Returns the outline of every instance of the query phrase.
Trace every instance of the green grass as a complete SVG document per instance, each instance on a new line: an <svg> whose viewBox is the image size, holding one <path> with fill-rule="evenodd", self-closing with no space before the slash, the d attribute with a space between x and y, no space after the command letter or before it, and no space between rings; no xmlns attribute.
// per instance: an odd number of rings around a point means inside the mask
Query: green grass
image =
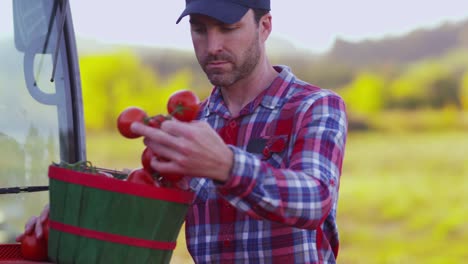
<svg viewBox="0 0 468 264"><path fill-rule="evenodd" d="M338 212L338 222L340 229L341 242L338 262L343 264L382 263L440 264L463 263L468 257L468 223L468 138L466 132L438 132L386 133L369 132L349 135L341 182ZM117 134L88 134L87 140L88 158L97 166L116 169L140 167L140 155L144 148L141 139L126 139ZM172 263L192 263L185 247L184 235L182 229Z"/></svg>
<svg viewBox="0 0 468 264"><path fill-rule="evenodd" d="M468 256L466 248L468 241L468 204L468 140L464 132L446 132L442 133L420 132L421 133L381 134L373 133L353 134L349 137L341 184L338 214L341 236L340 263L462 263Z"/></svg>

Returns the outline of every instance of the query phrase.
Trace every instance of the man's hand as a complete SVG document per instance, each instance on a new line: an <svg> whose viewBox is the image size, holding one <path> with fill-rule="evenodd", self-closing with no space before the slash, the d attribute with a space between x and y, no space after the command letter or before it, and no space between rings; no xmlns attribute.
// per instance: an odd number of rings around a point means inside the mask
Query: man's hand
<svg viewBox="0 0 468 264"><path fill-rule="evenodd" d="M47 204L42 211L40 215L41 216L32 216L25 225L25 229L23 233L19 235L16 239L17 242L21 242L22 240L25 236L34 232L37 238L41 238L44 234L43 226L44 222L48 219L49 215L49 204Z"/></svg>
<svg viewBox="0 0 468 264"><path fill-rule="evenodd" d="M144 142L158 157L163 157L167 161L163 161L153 158L151 165L155 170L163 173L175 173L190 176L204 177L219 181L224 182L229 178L230 172L233 162L233 153L218 134L206 122L198 121L194 121L189 123L172 120L168 120L163 122L160 129L156 129L139 123L134 123L131 127L132 131L145 137Z"/></svg>

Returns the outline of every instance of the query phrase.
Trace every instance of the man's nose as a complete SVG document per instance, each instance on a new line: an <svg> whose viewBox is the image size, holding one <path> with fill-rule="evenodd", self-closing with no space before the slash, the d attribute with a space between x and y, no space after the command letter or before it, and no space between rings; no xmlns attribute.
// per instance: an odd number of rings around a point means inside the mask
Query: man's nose
<svg viewBox="0 0 468 264"><path fill-rule="evenodd" d="M223 50L223 40L222 35L218 32L214 30L212 30L207 33L207 52L210 54L216 54Z"/></svg>

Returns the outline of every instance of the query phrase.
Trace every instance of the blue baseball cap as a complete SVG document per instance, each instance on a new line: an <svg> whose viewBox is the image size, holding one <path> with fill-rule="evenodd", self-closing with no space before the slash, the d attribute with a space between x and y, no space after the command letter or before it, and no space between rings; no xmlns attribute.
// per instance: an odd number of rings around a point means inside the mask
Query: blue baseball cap
<svg viewBox="0 0 468 264"><path fill-rule="evenodd" d="M250 8L255 9L261 9L270 10L270 0L186 0L186 5L185 9L176 22L177 25L181 20L184 17L191 14L199 14L209 16L224 23L228 24L232 24L238 22L247 12Z"/></svg>

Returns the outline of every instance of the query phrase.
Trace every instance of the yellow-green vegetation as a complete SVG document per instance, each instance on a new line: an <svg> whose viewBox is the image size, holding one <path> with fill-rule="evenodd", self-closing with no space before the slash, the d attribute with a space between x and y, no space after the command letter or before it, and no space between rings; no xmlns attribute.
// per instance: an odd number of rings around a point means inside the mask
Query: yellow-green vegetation
<svg viewBox="0 0 468 264"><path fill-rule="evenodd" d="M82 88L84 107L84 113L86 120L86 128L93 131L104 130L113 130L117 117L123 110L129 106L135 106L143 108L149 115L166 114L166 103L170 95L174 92L181 89L190 89L189 85L191 78L191 73L181 69L169 77L168 80L161 80L156 72L147 66L142 64L140 60L134 53L129 50L121 50L103 54L98 54L80 57L80 67L82 78Z"/></svg>
<svg viewBox="0 0 468 264"><path fill-rule="evenodd" d="M390 133L380 132L354 133L349 135L341 185L338 219L341 237L341 247L339 255L339 263L353 264L370 263L389 264L393 263L430 264L464 263L468 256L466 248L468 241L468 179L468 142L465 132L421 132ZM139 139L132 140L123 138L115 132L101 133L87 133L88 158L98 165L119 169L139 166L139 158L144 146ZM172 263L192 263L185 246L183 229L178 240L178 244Z"/></svg>
<svg viewBox="0 0 468 264"><path fill-rule="evenodd" d="M468 256L466 245L468 241L468 203L468 161L466 132L419 132L390 134L378 133L350 134L341 183L341 192L338 215L341 233L341 242L340 262L349 264L356 263L464 263Z"/></svg>
<svg viewBox="0 0 468 264"><path fill-rule="evenodd" d="M324 88L332 89L342 96L346 103L350 119L350 129L382 129L382 116L398 116L416 113L417 116L424 117L423 120L398 119L401 126L394 126L404 129L432 129L435 123L438 129L466 128L466 122L458 122L458 116L464 117L468 111L468 62L463 58L468 58L468 51L454 51L440 57L420 60L397 67L379 68L357 68L348 74L333 71L321 77L329 79L346 80L335 86L324 86ZM128 106L138 106L148 111L150 115L166 113L166 103L171 93L181 89L193 89L201 99L206 98L212 89L209 83L198 88L200 78L205 78L204 74L193 69L193 65L186 64L178 65L176 59L166 59L165 64L159 65L157 59L152 60L141 56L129 49L122 49L99 54L88 54L80 57L80 66L86 127L91 131L113 130L118 113ZM302 79L307 80L309 76L299 68L295 73Z"/></svg>

